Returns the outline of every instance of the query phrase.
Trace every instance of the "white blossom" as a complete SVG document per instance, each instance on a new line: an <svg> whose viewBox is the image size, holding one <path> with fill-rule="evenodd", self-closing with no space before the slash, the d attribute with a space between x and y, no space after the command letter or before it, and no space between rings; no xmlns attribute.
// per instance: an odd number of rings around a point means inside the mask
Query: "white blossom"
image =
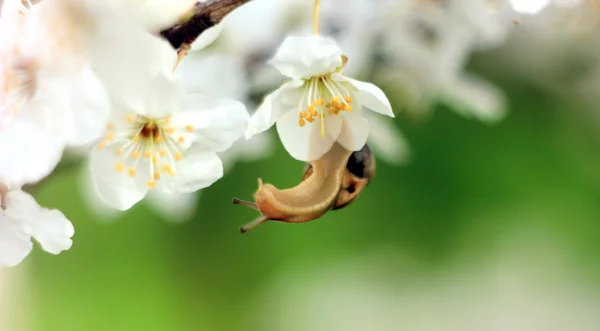
<svg viewBox="0 0 600 331"><path fill-rule="evenodd" d="M283 144L291 155L298 160L309 161L318 159L329 150L336 140L349 150L359 150L366 142L369 130L368 122L362 114L363 106L378 113L394 117L389 101L382 91L375 85L354 80L340 74L345 58L342 52L333 40L318 36L309 37L290 37L285 40L271 62L281 73L291 79L280 88L266 97L263 103L252 117L246 135L247 139L268 129L276 122L278 132Z"/></svg>
<svg viewBox="0 0 600 331"><path fill-rule="evenodd" d="M32 196L20 190L13 190L6 192L6 186L0 195L0 266L14 266L18 264L31 252L33 245L31 239L35 239L46 252L57 254L70 248L72 244L71 238L74 234L74 227L59 210L49 210L39 206Z"/></svg>
<svg viewBox="0 0 600 331"><path fill-rule="evenodd" d="M236 101L224 99L213 99L200 94L184 95L176 81L164 74L155 76L146 86L139 86L140 93L138 98L122 100L114 109L103 140L97 144L92 153L91 166L96 185L105 202L117 209L124 210L141 200L150 189L159 189L169 193L189 193L211 185L223 175L222 163L216 153L226 150L242 135L248 118L244 105Z"/></svg>

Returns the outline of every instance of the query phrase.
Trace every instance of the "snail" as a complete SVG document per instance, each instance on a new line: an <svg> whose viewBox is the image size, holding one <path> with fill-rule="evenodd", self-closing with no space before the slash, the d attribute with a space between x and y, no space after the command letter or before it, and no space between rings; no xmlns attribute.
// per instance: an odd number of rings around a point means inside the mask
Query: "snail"
<svg viewBox="0 0 600 331"><path fill-rule="evenodd" d="M243 233L267 221L274 221L290 223L299 223L308 222L319 218L329 211L343 208L356 200L375 176L375 160L368 146L364 145L362 149L354 152L346 150L336 142L328 153L319 159L306 164L302 182L293 188L280 190L271 184L263 184L262 179L258 179L259 190L254 194L255 203L234 198L232 203L246 206L260 212L261 216L252 222L239 229Z"/></svg>

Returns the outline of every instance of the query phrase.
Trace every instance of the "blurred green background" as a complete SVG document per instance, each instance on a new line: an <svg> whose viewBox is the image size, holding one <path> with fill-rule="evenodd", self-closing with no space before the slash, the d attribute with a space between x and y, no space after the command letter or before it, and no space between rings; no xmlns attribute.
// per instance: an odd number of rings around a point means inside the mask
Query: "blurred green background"
<svg viewBox="0 0 600 331"><path fill-rule="evenodd" d="M230 203L233 196L248 200L256 189L257 176L279 187L293 186L300 182L303 165L289 157L279 142L274 156L256 163L239 163L223 179L201 193L196 214L184 224L159 218L140 203L114 223L101 222L85 207L77 181L81 178L80 170L55 174L36 193L39 204L59 209L73 221L76 229L73 248L55 257L36 249L23 265L17 304L13 307L16 326L35 331L104 330L317 330L300 325L314 319L353 320L382 319L409 312L413 319L361 328L365 330L421 330L417 319L436 320L436 314L448 314L443 308L436 310L430 305L413 307L382 300L377 303L390 307L372 306L357 288L365 285L378 302L373 286L391 288L380 293L395 293L391 301L406 297L406 289L414 288L413 299L435 284L441 287L459 278L468 283L492 279L470 290L475 292L498 285L494 277L484 278L479 271L490 270L497 276L514 269L540 286L538 299L520 311L525 319L534 306L555 300L565 303L564 295L552 293L559 286L581 288L587 299L582 301L591 319L599 311L600 286L600 121L590 110L509 77L487 73L507 93L510 112L504 121L492 126L460 117L445 106L437 106L432 117L426 120L400 113L394 120L407 136L414 156L407 166L395 167L379 161L375 179L355 204L310 223L298 225L268 223L242 236L237 227L257 217L256 212ZM319 288L323 299L348 301L343 295L327 292L330 283L319 283L329 276L343 283L346 276L353 280L344 289L350 297L366 304L357 315L333 302L326 309L341 309L338 315L313 316L302 303L294 309L294 302L323 302L317 297L298 298L303 288ZM431 303L446 300L469 311L478 305L492 304L492 314L502 314L493 294L479 304L473 301L468 289L445 297L444 291L429 293ZM429 325L431 330L467 330L442 317L440 324ZM392 90L385 90L396 105L402 103ZM575 318L567 308L559 305L557 310ZM492 318L483 318L480 330L494 329L484 327ZM369 307L383 314L369 317ZM584 330L566 319L572 330ZM600 324L587 323L591 330L600 329ZM338 267L340 263L354 266L348 270ZM551 317L553 310L540 309ZM531 318L543 320L544 314Z"/></svg>

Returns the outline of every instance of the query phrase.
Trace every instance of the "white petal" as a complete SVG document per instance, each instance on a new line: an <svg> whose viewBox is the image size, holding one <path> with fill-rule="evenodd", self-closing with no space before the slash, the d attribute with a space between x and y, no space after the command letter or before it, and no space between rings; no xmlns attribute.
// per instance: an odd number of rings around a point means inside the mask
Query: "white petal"
<svg viewBox="0 0 600 331"><path fill-rule="evenodd" d="M319 119L312 123L307 123L304 127L300 127L298 121L299 117L298 112L290 111L277 121L277 130L284 146L291 156L300 161L312 161L318 159L331 149L332 145L338 138L340 134L342 125L341 117L337 116L327 116L325 122L325 136L321 137L321 131Z"/></svg>
<svg viewBox="0 0 600 331"><path fill-rule="evenodd" d="M355 107L357 108L348 113L343 114L343 123L340 135L337 140L345 149L352 151L358 151L364 146L367 141L367 138L369 134L369 123L362 115L359 107Z"/></svg>
<svg viewBox="0 0 600 331"><path fill-rule="evenodd" d="M25 184L30 183L34 183L46 176L52 171L60 159L62 152L64 146L59 142L43 134L38 127L25 118L18 118L11 121L9 125L0 130L0 181L10 187L20 187Z"/></svg>
<svg viewBox="0 0 600 331"><path fill-rule="evenodd" d="M249 85L246 80L246 70L243 57L219 51L206 50L199 52L190 52L180 64L181 68L175 72L181 75L183 84L187 93L201 93L217 97L230 98L238 100L242 100L246 98L249 90Z"/></svg>
<svg viewBox="0 0 600 331"><path fill-rule="evenodd" d="M506 115L505 98L504 94L499 88L475 76L465 75L459 79L454 81L451 85L445 86L440 98L451 105L453 109L465 116L474 116L483 121L490 122L496 122L502 119Z"/></svg>
<svg viewBox="0 0 600 331"><path fill-rule="evenodd" d="M24 233L21 223L5 215L0 214L0 266L14 266L18 264L31 252L33 245L31 241L30 236Z"/></svg>
<svg viewBox="0 0 600 331"><path fill-rule="evenodd" d="M347 82L359 90L355 94L358 102L367 108L373 111L387 116L394 117L394 114L389 100L381 89L372 83L363 82L339 75L339 74L332 75L332 79L341 82Z"/></svg>
<svg viewBox="0 0 600 331"><path fill-rule="evenodd" d="M172 120L172 125L183 129L190 125L194 128L189 137L195 146L211 151L221 152L229 148L234 142L242 137L247 125L249 116L244 105L236 100L214 98L199 94L194 94L187 97L185 103L183 112L173 115Z"/></svg>
<svg viewBox="0 0 600 331"><path fill-rule="evenodd" d="M4 201L6 206L5 215L21 222L25 227L27 233L37 240L45 251L53 254L57 254L70 248L72 244L71 238L74 233L74 228L70 221L58 210L50 210L39 206L32 196L20 190L9 191L5 196Z"/></svg>
<svg viewBox="0 0 600 331"><path fill-rule="evenodd" d="M364 115L370 124L370 131L368 141L369 146L377 156L392 164L400 165L401 164L405 164L410 158L410 148L404 136L394 122L370 112L365 112Z"/></svg>
<svg viewBox="0 0 600 331"><path fill-rule="evenodd" d="M246 161L250 162L265 158L272 155L274 142L273 141L273 135L267 132L257 135L248 140L244 139L239 140L233 144L231 148L219 154L220 157L224 165L224 172L227 173L237 161Z"/></svg>
<svg viewBox="0 0 600 331"><path fill-rule="evenodd" d="M274 57L270 62L274 66L284 75L293 79L307 78L324 75L333 72L342 65L342 57L343 53L335 41L321 36L298 37L292 36L285 39Z"/></svg>
<svg viewBox="0 0 600 331"><path fill-rule="evenodd" d="M135 162L132 158L128 158L116 157L116 147L107 147L103 149L95 148L91 154L91 168L94 181L100 195L107 204L116 209L121 210L127 210L142 199L143 199L147 192L147 180L150 179L150 174L146 175L142 169L137 169ZM131 162L127 164L123 164L125 168L123 171L117 171L116 166L118 162ZM128 168L135 168L137 173L133 177L128 174ZM141 159L140 165L148 163Z"/></svg>
<svg viewBox="0 0 600 331"><path fill-rule="evenodd" d="M81 176L79 180L81 193L84 206L89 210L90 214L94 215L96 220L107 222L112 222L118 219L118 217L123 214L105 203L97 188L93 178L89 161L81 168Z"/></svg>
<svg viewBox="0 0 600 331"><path fill-rule="evenodd" d="M166 220L174 222L180 222L188 220L192 217L195 211L198 197L200 196L202 191L198 191L194 193L185 193L181 194L173 193L167 193L160 190L150 190L145 203L150 205L152 209L162 216Z"/></svg>
<svg viewBox="0 0 600 331"><path fill-rule="evenodd" d="M216 153L192 147L188 150L183 159L176 164L176 175L173 177L163 177L160 187L168 193L191 193L211 185L223 176L223 165Z"/></svg>
<svg viewBox="0 0 600 331"><path fill-rule="evenodd" d="M183 88L178 79L170 74L168 71L162 71L148 78L148 83L137 96L137 98L142 98L144 106L144 114L153 117L161 117L170 115L181 108L185 95ZM137 87L141 90L143 88Z"/></svg>
<svg viewBox="0 0 600 331"><path fill-rule="evenodd" d="M71 89L70 99L72 103L72 111L69 115L73 117L73 135L68 143L74 145L83 145L98 137L106 127L109 114L110 114L110 104L107 93L105 89L91 69L87 68L77 77L71 82L72 90Z"/></svg>
<svg viewBox="0 0 600 331"><path fill-rule="evenodd" d="M291 111L298 106L301 92L298 88L305 83L301 80L295 80L285 84L281 87L266 97L260 107L255 112L250 119L245 135L246 139L249 139L253 136L267 130L275 124L287 111Z"/></svg>
<svg viewBox="0 0 600 331"><path fill-rule="evenodd" d="M223 27L222 22L208 29L203 31L201 35L193 42L191 46L191 50L200 50L208 46L214 42L219 36L221 32Z"/></svg>

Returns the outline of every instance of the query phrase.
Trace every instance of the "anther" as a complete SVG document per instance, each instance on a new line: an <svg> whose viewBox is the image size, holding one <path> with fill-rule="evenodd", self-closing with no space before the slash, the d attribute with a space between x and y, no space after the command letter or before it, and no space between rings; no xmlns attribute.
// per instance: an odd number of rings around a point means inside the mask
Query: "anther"
<svg viewBox="0 0 600 331"><path fill-rule="evenodd" d="M152 189L156 187L156 182L153 180L149 180L147 183L148 188Z"/></svg>
<svg viewBox="0 0 600 331"><path fill-rule="evenodd" d="M300 118L298 124L299 122L299 126L301 127L305 126L306 123L304 119Z"/></svg>
<svg viewBox="0 0 600 331"><path fill-rule="evenodd" d="M140 157L140 152L136 151L131 154L131 155L133 159L136 159Z"/></svg>
<svg viewBox="0 0 600 331"><path fill-rule="evenodd" d="M194 130L194 127L190 125L188 125L185 127L186 131L191 132Z"/></svg>
<svg viewBox="0 0 600 331"><path fill-rule="evenodd" d="M136 174L136 169L134 168L129 168L128 173L130 177L134 177Z"/></svg>
<svg viewBox="0 0 600 331"><path fill-rule="evenodd" d="M163 142L163 140L162 136L159 135L155 137L155 142L159 144Z"/></svg>
<svg viewBox="0 0 600 331"><path fill-rule="evenodd" d="M167 155L167 151L163 149L164 150L160 150L159 153L161 157L163 157Z"/></svg>
<svg viewBox="0 0 600 331"><path fill-rule="evenodd" d="M183 155L180 153L176 153L175 156L175 160L178 161L182 160L183 159Z"/></svg>
<svg viewBox="0 0 600 331"><path fill-rule="evenodd" d="M117 163L115 167L118 172L120 172L124 171L125 168L123 164L121 163Z"/></svg>
<svg viewBox="0 0 600 331"><path fill-rule="evenodd" d="M136 119L136 116L134 115L128 115L126 120L127 120L128 123L134 123Z"/></svg>
<svg viewBox="0 0 600 331"><path fill-rule="evenodd" d="M161 176L162 175L158 172L155 172L153 175L154 180L160 180Z"/></svg>
<svg viewBox="0 0 600 331"><path fill-rule="evenodd" d="M122 148L120 148L114 153L118 156L119 156L123 155L124 151Z"/></svg>
<svg viewBox="0 0 600 331"><path fill-rule="evenodd" d="M114 135L113 133L110 133L106 134L106 140L109 141L109 142L114 140Z"/></svg>
<svg viewBox="0 0 600 331"><path fill-rule="evenodd" d="M164 165L164 170L171 176L175 176L175 174L171 166L170 165L166 165L165 167Z"/></svg>
<svg viewBox="0 0 600 331"><path fill-rule="evenodd" d="M352 97L349 95L345 97L345 101L348 103L352 103Z"/></svg>
<svg viewBox="0 0 600 331"><path fill-rule="evenodd" d="M145 150L147 151L144 151L144 156L145 158L149 158L153 155L152 154L149 150Z"/></svg>

